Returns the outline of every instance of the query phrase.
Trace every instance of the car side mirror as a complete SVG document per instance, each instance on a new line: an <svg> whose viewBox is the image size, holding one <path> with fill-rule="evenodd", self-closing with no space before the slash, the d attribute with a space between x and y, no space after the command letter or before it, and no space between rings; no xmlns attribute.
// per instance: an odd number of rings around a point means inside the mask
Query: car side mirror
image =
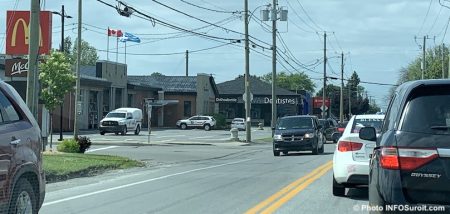
<svg viewBox="0 0 450 214"><path fill-rule="evenodd" d="M359 132L359 138L365 140L372 141L376 141L377 137L376 135L376 131L374 127L363 127Z"/></svg>
<svg viewBox="0 0 450 214"><path fill-rule="evenodd" d="M127 117L127 119L132 119L132 117Z"/></svg>
<svg viewBox="0 0 450 214"><path fill-rule="evenodd" d="M270 128L273 130L275 130L275 127Z"/></svg>

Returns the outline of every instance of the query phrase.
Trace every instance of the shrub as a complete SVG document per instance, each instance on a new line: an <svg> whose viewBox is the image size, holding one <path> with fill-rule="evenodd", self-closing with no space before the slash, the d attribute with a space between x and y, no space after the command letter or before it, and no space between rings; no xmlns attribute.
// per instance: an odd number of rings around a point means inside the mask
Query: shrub
<svg viewBox="0 0 450 214"><path fill-rule="evenodd" d="M57 146L57 150L61 152L72 153L78 153L80 150L80 146L76 140L74 139L64 139L62 143L61 143Z"/></svg>
<svg viewBox="0 0 450 214"><path fill-rule="evenodd" d="M215 118L216 122L216 128L219 129L225 129L226 127L226 120L224 115L222 114L214 114L213 117Z"/></svg>
<svg viewBox="0 0 450 214"><path fill-rule="evenodd" d="M77 139L77 140L79 147L79 151L77 152L81 153L85 153L85 151L89 149L91 145L91 143L90 138L83 136L82 136Z"/></svg>

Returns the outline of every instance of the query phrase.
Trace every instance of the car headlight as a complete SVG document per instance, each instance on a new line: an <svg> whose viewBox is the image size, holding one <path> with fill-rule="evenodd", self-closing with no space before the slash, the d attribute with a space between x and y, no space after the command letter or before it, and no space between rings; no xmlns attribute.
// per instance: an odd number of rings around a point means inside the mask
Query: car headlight
<svg viewBox="0 0 450 214"><path fill-rule="evenodd" d="M276 141L282 141L282 135L274 135L273 139Z"/></svg>
<svg viewBox="0 0 450 214"><path fill-rule="evenodd" d="M306 133L304 136L304 138L314 138L315 136L315 134L313 133Z"/></svg>
<svg viewBox="0 0 450 214"><path fill-rule="evenodd" d="M121 125L125 125L125 122L123 121L119 121L118 124Z"/></svg>

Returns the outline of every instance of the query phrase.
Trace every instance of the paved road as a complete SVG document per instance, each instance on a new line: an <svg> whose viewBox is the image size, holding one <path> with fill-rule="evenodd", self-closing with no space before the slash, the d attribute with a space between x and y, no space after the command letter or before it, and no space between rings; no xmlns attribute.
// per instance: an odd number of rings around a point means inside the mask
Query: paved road
<svg viewBox="0 0 450 214"><path fill-rule="evenodd" d="M176 143L193 144L203 144L226 143L230 142L230 130L216 130L206 131L202 129L190 129L186 130L174 129L156 129L158 130L153 130L150 136L150 144L172 144ZM106 134L102 136L97 132L93 131L82 133L83 136L88 136L93 143L114 145L115 144L122 145L127 143L132 144L137 144L141 143L146 144L148 143L148 132L144 130L137 136L132 133L128 133L124 136L111 133ZM256 128L252 129L252 139L259 139L266 138L271 136L271 129L266 127L263 131ZM239 131L239 137L241 141L245 141L245 131ZM65 133L64 138L70 138L72 137L71 133ZM57 133L54 137L55 141L60 137Z"/></svg>
<svg viewBox="0 0 450 214"><path fill-rule="evenodd" d="M291 154L287 156L273 157L270 144L256 144L258 145L232 147L179 145L131 147L94 147L93 153L122 155L147 161L150 167L121 171L116 171L95 177L75 179L69 181L47 185L47 195L41 213L205 213L257 213L262 212L273 213L365 213L353 209L367 204L367 190L349 190L349 197L338 198L331 195L331 160L335 144L327 144L325 154L316 156L306 153Z"/></svg>

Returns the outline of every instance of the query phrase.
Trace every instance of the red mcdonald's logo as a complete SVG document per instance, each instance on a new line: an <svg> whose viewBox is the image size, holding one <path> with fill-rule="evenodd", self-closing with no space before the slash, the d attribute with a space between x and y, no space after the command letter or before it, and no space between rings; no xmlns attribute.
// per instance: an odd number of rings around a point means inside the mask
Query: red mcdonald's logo
<svg viewBox="0 0 450 214"><path fill-rule="evenodd" d="M6 36L6 54L13 55L28 55L29 37L29 33L30 11L7 11ZM43 11L40 13L39 42L39 54L49 54L51 49L51 38L52 34L51 31L52 19L51 12L47 11Z"/></svg>

